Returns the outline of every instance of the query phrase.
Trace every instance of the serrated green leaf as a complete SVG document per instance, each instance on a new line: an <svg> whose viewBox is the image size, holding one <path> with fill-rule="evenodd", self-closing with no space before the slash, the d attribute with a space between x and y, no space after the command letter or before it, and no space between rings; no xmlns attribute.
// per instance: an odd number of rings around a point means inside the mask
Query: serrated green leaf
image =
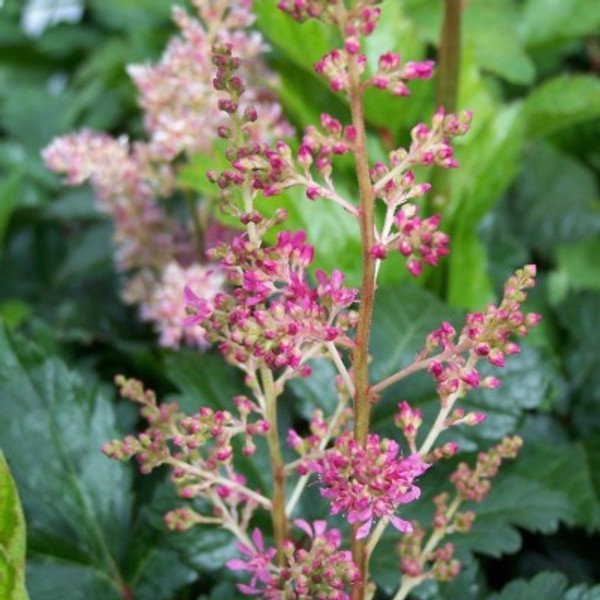
<svg viewBox="0 0 600 600"><path fill-rule="evenodd" d="M25 523L17 490L2 450L0 450L0 595L7 600L27 600L28 596L25 586Z"/></svg>
<svg viewBox="0 0 600 600"><path fill-rule="evenodd" d="M11 463L21 494L28 525L28 587L35 600L90 599L121 600L127 593L144 600L163 599L195 577L193 564L184 568L179 565L185 559L183 549L177 549L177 565L160 571L159 566L175 559L173 541L177 536L166 531L162 522L153 530L144 528L144 534L132 527L132 465L123 465L109 459L99 451L102 443L119 436L114 427L114 407L98 389L76 373L68 370L60 359L45 356L40 349L0 329L0 395L2 399L0 425L0 441ZM144 508L137 516L136 522L144 521Z"/></svg>
<svg viewBox="0 0 600 600"><path fill-rule="evenodd" d="M578 161L553 149L545 144L534 147L527 158L522 176L516 182L515 191L508 199L511 223L513 231L524 243L546 256L552 255L552 249L560 244L582 240L597 235L600 231L600 203L598 199L599 192L594 173Z"/></svg>
<svg viewBox="0 0 600 600"><path fill-rule="evenodd" d="M520 457L514 466L514 471L526 478L542 482L548 489L566 494L570 502L569 513L565 517L565 521L572 526L584 527L590 531L600 528L600 485L595 485L594 478L598 479L596 468L600 462L597 451L593 450L592 439L588 450L582 443L556 444L551 446L527 444Z"/></svg>
<svg viewBox="0 0 600 600"><path fill-rule="evenodd" d="M565 596L564 600L600 600L600 585L597 585L592 588L588 588L588 585L582 584L570 589Z"/></svg>
<svg viewBox="0 0 600 600"><path fill-rule="evenodd" d="M546 82L534 90L525 101L524 109L529 133L533 136L545 136L576 124L594 119L600 116L600 82L597 77L590 75L561 75Z"/></svg>
<svg viewBox="0 0 600 600"><path fill-rule="evenodd" d="M522 541L519 529L548 534L556 531L561 522L566 522L571 514L570 504L565 492L553 491L538 481L512 475L508 476L500 475L492 483L492 489L484 501L479 505L470 504L469 508L475 510L477 517L469 534L456 536L453 541L458 547L467 548L475 552L496 557L509 553L514 553L520 549Z"/></svg>

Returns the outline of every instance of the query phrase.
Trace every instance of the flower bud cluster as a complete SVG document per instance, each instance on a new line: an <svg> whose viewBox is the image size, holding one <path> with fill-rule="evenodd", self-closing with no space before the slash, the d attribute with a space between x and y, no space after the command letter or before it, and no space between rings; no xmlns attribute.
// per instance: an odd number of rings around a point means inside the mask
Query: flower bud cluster
<svg viewBox="0 0 600 600"><path fill-rule="evenodd" d="M214 68L211 58L213 44L218 43L230 47L236 55L244 59L244 78L253 81L246 91L246 102L260 112L263 130L256 133L263 138L289 134L289 125L282 120L280 106L262 82L273 82L273 77L267 70L259 55L266 49L260 34L245 30L254 20L250 2L241 0L227 3L195 2L198 13L204 23L192 17L181 8L174 9L174 18L181 34L171 40L161 60L156 65L138 65L129 67L128 71L139 91L140 104L144 111L146 128L152 137L150 143L155 155L169 162L181 153L191 154L210 151L224 120L214 102L211 84Z"/></svg>
<svg viewBox="0 0 600 600"><path fill-rule="evenodd" d="M253 190L260 191L267 197L277 195L285 189L297 185L306 188L306 195L311 201L323 196L341 205L347 210L356 214L355 207L337 195L332 182L333 159L337 156L343 155L353 150L356 133L354 126L344 126L336 119L327 114L321 114L321 131L314 126L307 127L302 143L295 157L287 144L280 140L273 149L266 144L249 143L228 152L228 157L234 170L229 170L219 174L209 173L209 178L223 190L242 185L248 178ZM324 185L314 178L312 168L324 181Z"/></svg>
<svg viewBox="0 0 600 600"><path fill-rule="evenodd" d="M412 522L413 530L403 537L396 547L401 557L400 568L402 575L421 580L432 579L442 582L452 581L460 572L462 564L454 557L454 545L448 542L425 555L422 546L426 532L417 522Z"/></svg>
<svg viewBox="0 0 600 600"><path fill-rule="evenodd" d="M460 498L477 502L483 501L491 487L490 479L495 476L503 460L510 458L515 458L523 443L520 437L504 438L501 443L484 453L479 453L474 470L462 461L450 478L455 487Z"/></svg>
<svg viewBox="0 0 600 600"><path fill-rule="evenodd" d="M415 215L417 207L411 204L406 204L395 216L394 223L398 230L397 238L399 252L407 258L407 268L413 276L418 277L422 272L424 263L434 266L438 264L439 259L449 253L449 236L437 230L441 217L437 215L424 219Z"/></svg>
<svg viewBox="0 0 600 600"><path fill-rule="evenodd" d="M376 163L371 170L371 178L376 196L382 199L387 206L385 221L382 231L377 233L375 245L371 248L371 254L378 259L384 259L392 249L398 249L407 260L407 267L412 276L419 277L425 264L436 265L441 257L449 254L449 237L438 230L440 216L436 215L423 219L419 218L417 205L409 201L423 196L432 187L427 183L416 183L413 167L435 165L447 168L457 167L458 163L454 157L450 139L467 132L472 116L469 111L459 115L447 114L440 108L433 118L431 128L422 123L412 129L412 142L408 150L400 147L389 154L389 166L381 162ZM386 56L384 63L389 68L396 68L399 59L394 55ZM426 72L425 68L420 69L412 65L414 73Z"/></svg>
<svg viewBox="0 0 600 600"><path fill-rule="evenodd" d="M480 502L485 498L491 486L490 479L495 476L502 461L508 458L515 458L523 441L516 436L505 438L496 446L478 456L474 469L470 469L466 463L461 463L450 478L456 489L457 494L453 502L449 504L449 494L444 492L434 497L435 510L433 522L433 532L425 545L425 529L415 521L411 525L411 530L402 538L397 547L401 558L400 569L405 576L422 581L426 579L434 579L442 582L449 581L457 576L460 571L460 562L454 558L454 545L449 542L441 545L442 538L453 533L466 533L470 530L475 519L475 514L472 510L458 511L461 503L468 500Z"/></svg>
<svg viewBox="0 0 600 600"><path fill-rule="evenodd" d="M341 25L338 17L340 13L337 7L338 3L336 0L282 0L277 3L278 8L300 22L312 18L328 24ZM377 6L382 0L359 0L349 9L344 23L345 27L345 34L348 39L358 41L359 36L368 36L373 32L380 17L381 11Z"/></svg>
<svg viewBox="0 0 600 600"><path fill-rule="evenodd" d="M215 497L236 507L244 503L251 512L257 507L256 495L245 486L245 478L234 471L233 462L235 455L232 441L235 436L243 436L245 443L241 453L248 456L255 452L254 435L265 436L270 428L269 422L261 418L250 420L252 414L262 416L262 410L247 398L241 396L234 399L239 416L235 417L227 411L216 411L202 406L196 414L190 416L183 414L176 403L157 405L155 393L144 389L141 382L119 376L116 380L123 396L141 404L140 413L150 426L137 436L128 436L123 440L113 440L102 446L102 451L111 458L123 461L135 456L139 462L141 472L147 474L164 463L172 467L172 479L181 497L188 499L198 496L209 498ZM169 517L176 527L183 527L183 521L191 523L198 518L192 513L187 513L188 519L182 514L177 513Z"/></svg>
<svg viewBox="0 0 600 600"><path fill-rule="evenodd" d="M377 72L368 79L368 84L379 89L384 89L396 96L408 96L410 93L407 82L414 79L430 79L433 75L434 62L430 60L419 62L408 62L402 65L400 55L392 52L387 52L379 57Z"/></svg>
<svg viewBox="0 0 600 600"><path fill-rule="evenodd" d="M369 533L374 519L386 518L400 531L405 532L410 530L410 523L394 515L398 506L412 501L419 497L420 490L415 483L416 478L425 472L429 465L423 462L417 453L403 458L399 456L399 445L391 439L380 439L378 435L370 434L364 447L355 440L350 432L344 432L336 440L333 447L326 451L323 457L310 464L311 470L317 474L321 487L321 494L330 501L332 514L345 513L350 524L360 524L357 534L358 539L365 538Z"/></svg>
<svg viewBox="0 0 600 600"><path fill-rule="evenodd" d="M333 92L348 91L349 87L349 57L357 52L344 49L334 49L314 64L314 68L315 72L324 77L329 83L330 87ZM357 56L358 69L361 75L366 71L366 57L363 53Z"/></svg>
<svg viewBox="0 0 600 600"><path fill-rule="evenodd" d="M397 405L399 410L394 416L394 424L403 432L404 436L408 443L411 452L416 453L416 438L418 431L422 424L422 412L418 409L413 409L407 401L403 401Z"/></svg>
<svg viewBox="0 0 600 600"><path fill-rule="evenodd" d="M355 314L347 309L355 302L357 290L342 287L344 276L336 269L329 277L322 271L316 271L317 287L309 286L307 269L313 261L314 248L305 243L305 233L284 231L278 234L276 245L264 248L257 246L240 235L230 246L219 251L221 264L227 272L229 281L234 287L232 293L218 293L212 304L198 297L190 287L186 292L189 308L193 316L187 320L189 324L201 324L206 330L209 341L219 344L220 349L231 363L245 367L246 371L254 371L259 360L263 360L272 369L287 367L298 369L302 365L304 353L313 346L334 341L338 344L352 345L346 331L355 324ZM311 374L307 371L300 375Z"/></svg>
<svg viewBox="0 0 600 600"><path fill-rule="evenodd" d="M340 531L336 529L327 530L326 521L316 520L312 525L300 518L293 523L307 535L307 540L298 544L287 539L283 548L285 562L282 566L273 563L276 553L274 547L266 548L260 530L255 529L252 536L253 547L242 542L238 544L238 549L245 555L245 559L232 559L226 564L231 570L251 573L250 585L238 584L238 588L243 594L256 595L262 594L262 598L309 600L350 600L349 589L359 581L359 571L352 561L351 552L340 550L342 538Z"/></svg>
<svg viewBox="0 0 600 600"><path fill-rule="evenodd" d="M519 352L520 348L512 339L514 335L521 337L527 335L529 328L538 324L540 316L534 313L522 314L521 305L527 297L526 289L535 286L535 266L527 265L508 279L505 285L504 296L499 306L490 303L485 313L469 313L457 343L455 329L447 322L428 336L425 350L418 358L424 358L438 348L443 351L429 362L428 369L437 382L437 389L443 405L452 394L461 393L470 388L484 387L495 388L500 382L494 377L481 378L475 364L484 357L492 366L504 367L505 356ZM467 417L467 421L472 420L481 420L477 417ZM459 415L457 419L462 420L464 415Z"/></svg>

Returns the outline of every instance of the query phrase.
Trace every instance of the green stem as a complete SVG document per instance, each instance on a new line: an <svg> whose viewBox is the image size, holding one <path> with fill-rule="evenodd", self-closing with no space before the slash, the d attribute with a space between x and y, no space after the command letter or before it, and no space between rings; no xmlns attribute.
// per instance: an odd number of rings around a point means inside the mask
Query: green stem
<svg viewBox="0 0 600 600"><path fill-rule="evenodd" d="M460 66L461 34L461 24L462 0L445 0L445 10L441 36L437 74L437 84L436 97L438 104L443 105L448 112L456 112L458 97Z"/></svg>
<svg viewBox="0 0 600 600"><path fill-rule="evenodd" d="M188 190L184 190L184 197L192 220L194 232L194 241L199 261L203 262L205 258L205 227L200 219L197 208L197 203L192 191Z"/></svg>
<svg viewBox="0 0 600 600"><path fill-rule="evenodd" d="M272 372L264 363L260 368L262 382L266 406L266 417L271 426L267 436L267 441L270 457L273 483L272 506L271 515L278 563L282 565L284 560L283 547L287 535L288 523L285 508L285 484L286 480L285 465L281 451L281 444L278 430L277 417L277 396L275 383Z"/></svg>
<svg viewBox="0 0 600 600"><path fill-rule="evenodd" d="M440 42L437 72L436 102L438 106L443 106L447 112L455 112L457 108L459 86L461 47L461 26L462 0L445 0L445 9ZM435 167L432 174L432 189L428 197L430 199L427 208L428 215L432 213L441 206L445 206L451 196L451 175L448 169Z"/></svg>
<svg viewBox="0 0 600 600"><path fill-rule="evenodd" d="M362 445L366 444L369 429L371 402L368 367L370 333L375 291L375 260L370 253L375 241L374 205L375 197L370 177L366 141L362 87L357 57L350 55L348 60L349 80L349 94L352 122L356 132L356 143L355 158L360 198L360 206L359 219L362 245L363 265L363 273L360 297L360 309L356 333L356 345L352 358L352 367L355 385L354 408L354 417L355 421L354 432L355 439ZM368 577L367 566L367 555L364 541L356 539L356 526L353 530L352 549L353 559L360 573L360 582L352 591L352 600L364 600Z"/></svg>

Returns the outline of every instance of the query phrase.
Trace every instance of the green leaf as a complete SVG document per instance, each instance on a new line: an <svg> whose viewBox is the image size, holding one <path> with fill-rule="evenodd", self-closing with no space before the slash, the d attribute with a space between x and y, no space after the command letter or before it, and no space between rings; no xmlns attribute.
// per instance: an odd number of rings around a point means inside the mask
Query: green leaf
<svg viewBox="0 0 600 600"><path fill-rule="evenodd" d="M291 380L288 385L297 399L297 404L295 407L304 418L310 419L314 409L322 409L325 415L331 415L337 405L337 394L335 384L335 379L337 375L337 371L333 364L328 360L324 359L310 360L309 364L313 370L311 376L307 378L296 378Z"/></svg>
<svg viewBox="0 0 600 600"><path fill-rule="evenodd" d="M600 4L595 0L571 0L567 3L561 0L527 0L520 16L519 27L521 35L528 47L539 49L555 46L579 39L587 35L596 35L600 27Z"/></svg>
<svg viewBox="0 0 600 600"><path fill-rule="evenodd" d="M130 23L136 23L136 28L149 28L164 24L169 21L171 12L169 3L158 3L152 0L93 0L90 2L92 12L98 19L109 27L119 30L131 31Z"/></svg>
<svg viewBox="0 0 600 600"><path fill-rule="evenodd" d="M489 596L488 600L600 600L600 585L590 588L584 584L579 585L567 590L568 581L564 574L552 572L542 572L529 581L520 579L511 582L505 586L501 592Z"/></svg>
<svg viewBox="0 0 600 600"><path fill-rule="evenodd" d="M106 398L76 374L69 372L61 361L43 356L34 348L0 330L0 396L4 399L0 424L0 441L12 466L21 494L29 525L29 587L34 598L66 597L71 589L89 597L118 598L121 584L116 558L124 550L126 542L123 536L130 518L130 476L126 467L108 460L99 451L101 444L115 435L112 408ZM23 444L24 438L33 442Z"/></svg>
<svg viewBox="0 0 600 600"><path fill-rule="evenodd" d="M21 495L28 524L28 587L35 600L53 600L99 598L106 600L121 600L127 592L142 600L164 599L195 577L195 566L183 567L179 564L194 557L173 545L178 536L167 532L162 521L153 530L141 524L145 517L144 508L132 519L132 465L124 465L106 458L100 451L102 443L116 437L114 407L98 388L67 368L60 359L46 356L33 345L0 329L0 396L3 400L0 422L0 442L11 464ZM169 560L176 564L160 571L158 565L169 565ZM171 491L170 500L175 505L175 493Z"/></svg>
<svg viewBox="0 0 600 600"><path fill-rule="evenodd" d="M7 328L14 329L23 323L31 314L33 309L31 305L19 299L10 299L0 303L0 322L4 322Z"/></svg>
<svg viewBox="0 0 600 600"><path fill-rule="evenodd" d="M580 123L591 120L600 116L600 81L597 77L590 75L561 75L535 88L526 100L524 108L529 132L532 136L544 136Z"/></svg>
<svg viewBox="0 0 600 600"><path fill-rule="evenodd" d="M492 489L484 501L479 506L467 502L464 506L475 510L477 516L469 534L455 536L454 543L459 547L489 556L498 557L503 554L516 552L520 549L522 541L519 529L548 534L556 531L560 523L567 521L571 513L569 501L565 493L551 490L538 481L513 475L508 476L500 475L492 483Z"/></svg>
<svg viewBox="0 0 600 600"><path fill-rule="evenodd" d="M7 600L27 600L28 596L25 587L25 523L17 490L2 450L0 450L0 595Z"/></svg>
<svg viewBox="0 0 600 600"><path fill-rule="evenodd" d="M567 585L567 580L565 576L559 573L553 573L545 572L539 574L530 581L518 580L511 582L503 588L502 592L491 595L488 600L563 600Z"/></svg>
<svg viewBox="0 0 600 600"><path fill-rule="evenodd" d="M600 239L593 238L577 242L573 242L556 247L557 269L552 275L566 278L567 291L571 290L575 291L583 289L592 289L600 291L600 278L598 275L598 256L600 256Z"/></svg>
<svg viewBox="0 0 600 600"><path fill-rule="evenodd" d="M476 2L469 4L464 12L463 27L467 44L473 44L477 63L483 70L491 72L515 84L528 84L533 82L535 75L535 69L533 63L527 54L518 36L517 27L519 16L513 2L506 0L489 0L485 2Z"/></svg>
<svg viewBox="0 0 600 600"><path fill-rule="evenodd" d="M22 192L22 174L19 170L15 170L6 178L0 181L0 254L2 251L4 237L11 217L20 202L20 196Z"/></svg>
<svg viewBox="0 0 600 600"><path fill-rule="evenodd" d="M106 222L101 222L82 231L76 238L73 245L59 269L56 275L57 281L62 284L77 277L88 276L105 268L111 268L113 251L112 246L112 226Z"/></svg>
<svg viewBox="0 0 600 600"><path fill-rule="evenodd" d="M534 441L526 444L514 468L515 472L529 480L541 482L549 490L566 494L570 502L569 511L564 520L571 526L584 527L590 531L600 528L600 482L597 475L600 462L597 440L594 448L594 439L590 438L587 446L580 442L565 444L542 445Z"/></svg>
<svg viewBox="0 0 600 600"><path fill-rule="evenodd" d="M597 585L592 588L588 588L588 585L582 584L570 589L565 596L564 600L600 600L600 585Z"/></svg>
<svg viewBox="0 0 600 600"><path fill-rule="evenodd" d="M514 193L508 200L510 217L513 233L544 256L551 255L553 249L559 244L579 241L600 234L600 206L598 190L594 173L578 161L557 151L548 145L539 145L533 147L525 163L522 176L517 180Z"/></svg>
<svg viewBox="0 0 600 600"><path fill-rule="evenodd" d="M309 72L314 73L313 64L327 54L336 44L332 44L331 33L333 28L328 27L317 21L312 19L300 24L283 12L274 8L273 3L267 0L256 0L253 5L257 20L257 25L273 46L284 53L286 57Z"/></svg>
<svg viewBox="0 0 600 600"><path fill-rule="evenodd" d="M20 89L14 89L6 99L0 121L3 127L11 136L19 141L30 151L36 152L51 141L54 136L64 133L72 127L72 120L69 114L71 97L68 93L53 94L33 87L24 87Z"/></svg>
<svg viewBox="0 0 600 600"><path fill-rule="evenodd" d="M449 269L450 273L448 299L452 305L473 309L486 304L492 297L492 286L488 272L488 263L486 250L477 233L477 228L481 220L492 208L513 180L521 165L520 159L524 141L521 105L514 104L499 109L474 131L473 137L468 137L460 153L461 167L453 181L453 204L449 210L452 251L449 258Z"/></svg>
<svg viewBox="0 0 600 600"><path fill-rule="evenodd" d="M164 352L164 362L166 375L172 382L184 395L176 399L184 411L193 414L203 405L216 409L230 409L233 396L248 393L244 386L240 371L227 364L221 355L216 352L202 353L198 351L183 349L176 352Z"/></svg>

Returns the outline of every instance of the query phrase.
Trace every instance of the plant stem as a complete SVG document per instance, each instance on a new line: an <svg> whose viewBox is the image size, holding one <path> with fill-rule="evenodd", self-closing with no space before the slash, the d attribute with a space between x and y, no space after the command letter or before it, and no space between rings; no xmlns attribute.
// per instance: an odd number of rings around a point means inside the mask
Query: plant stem
<svg viewBox="0 0 600 600"><path fill-rule="evenodd" d="M437 438L446 427L445 423L456 401L461 395L466 387L464 383L461 382L456 391L448 396L434 423L420 449L419 450L419 454L423 456L427 455L431 449ZM473 354L468 360L466 364L466 369L469 369L473 367L477 361L477 357Z"/></svg>
<svg viewBox="0 0 600 600"><path fill-rule="evenodd" d="M467 350L472 346L472 342L465 342L448 352L444 352L411 364L397 372L391 375L372 386L371 391L374 394L378 394L393 384L418 371L428 368L431 363L435 361L441 361L446 360Z"/></svg>
<svg viewBox="0 0 600 600"><path fill-rule="evenodd" d="M446 112L453 113L457 110L460 69L461 41L461 26L462 0L445 0L444 19L441 32L437 73L436 101L438 106L443 106ZM443 206L449 201L451 195L451 174L448 169L435 167L432 174L432 190L429 195L427 213L433 213L439 204Z"/></svg>
<svg viewBox="0 0 600 600"><path fill-rule="evenodd" d="M285 464L282 456L280 439L278 431L277 414L277 396L275 383L272 371L263 363L260 368L262 383L266 404L266 417L271 426L267 436L267 440L270 457L273 482L272 507L271 515L278 563L283 564L284 558L283 545L286 538L288 525L285 509Z"/></svg>
<svg viewBox="0 0 600 600"><path fill-rule="evenodd" d="M375 197L370 178L366 141L363 100L358 60L356 56L349 56L348 61L350 105L353 125L356 131L355 158L360 198L360 210L359 215L363 260L363 273L360 297L360 309L356 333L356 345L352 359L352 366L355 384L354 409L354 437L363 446L368 437L371 402L368 367L370 333L375 291L375 261L371 253L374 242L374 205ZM353 527L352 550L353 559L360 573L360 582L352 589L352 600L363 600L368 579L367 566L367 557L364 541L355 539L357 526Z"/></svg>
<svg viewBox="0 0 600 600"><path fill-rule="evenodd" d="M455 112L457 105L460 68L461 33L461 24L462 0L445 0L445 10L440 43L437 76L437 84L436 97L438 104L443 105L447 112Z"/></svg>
<svg viewBox="0 0 600 600"><path fill-rule="evenodd" d="M448 533L444 527L439 529L434 529L425 546L421 552L418 559L419 565L423 566L431 553L445 536ZM401 586L392 600L404 600L413 588L420 584L426 577L427 576L411 577L407 576L403 577ZM462 503L462 498L457 495L452 503L448 508L446 512L446 518L450 521Z"/></svg>
<svg viewBox="0 0 600 600"><path fill-rule="evenodd" d="M327 432L321 440L318 449L320 452L324 450L331 439L333 433L338 426L346 408L346 400L344 399L339 402L336 410L329 424ZM310 475L303 475L298 481L286 506L286 513L288 517L292 514L295 507L300 498L303 491L309 479Z"/></svg>

